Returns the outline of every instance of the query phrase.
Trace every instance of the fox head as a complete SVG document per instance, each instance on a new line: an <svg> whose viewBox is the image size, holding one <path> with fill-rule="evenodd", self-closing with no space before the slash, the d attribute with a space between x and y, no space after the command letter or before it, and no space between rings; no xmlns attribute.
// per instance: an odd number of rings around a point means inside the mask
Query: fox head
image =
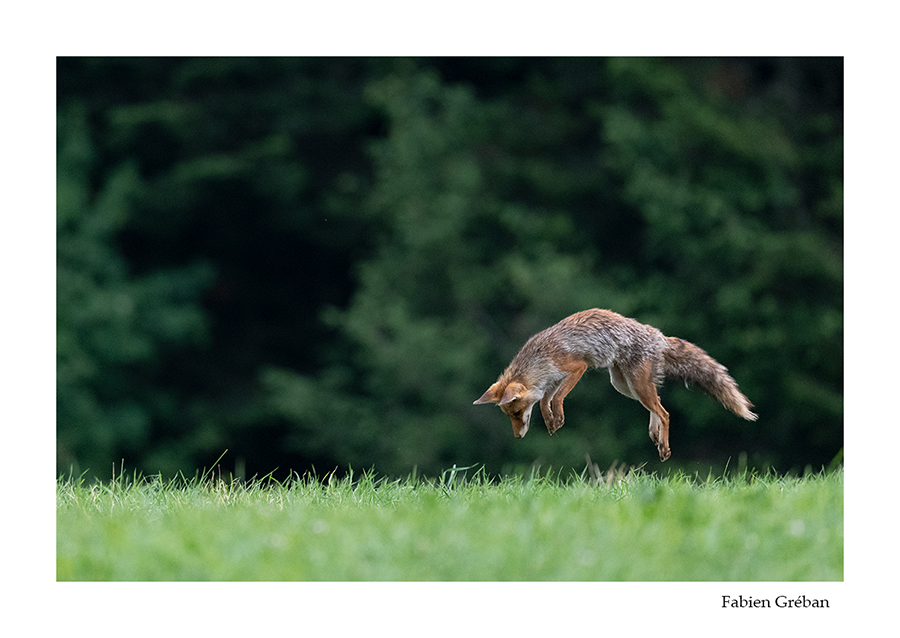
<svg viewBox="0 0 900 638"><path fill-rule="evenodd" d="M499 381L494 384L478 399L472 404L497 403L503 412L510 417L515 438L524 437L528 429L533 406L540 400L541 396L520 382L505 382Z"/></svg>

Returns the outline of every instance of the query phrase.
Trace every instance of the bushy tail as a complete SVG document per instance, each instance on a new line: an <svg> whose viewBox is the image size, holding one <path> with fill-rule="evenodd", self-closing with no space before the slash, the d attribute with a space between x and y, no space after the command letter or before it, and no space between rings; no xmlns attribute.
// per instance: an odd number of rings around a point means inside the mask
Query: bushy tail
<svg viewBox="0 0 900 638"><path fill-rule="evenodd" d="M749 410L753 404L738 389L737 383L727 372L727 368L708 355L704 350L692 343L675 337L666 337L668 347L663 351L664 371L666 377L675 377L698 386L704 391L715 398L726 408L742 418L753 421L757 419L757 415Z"/></svg>

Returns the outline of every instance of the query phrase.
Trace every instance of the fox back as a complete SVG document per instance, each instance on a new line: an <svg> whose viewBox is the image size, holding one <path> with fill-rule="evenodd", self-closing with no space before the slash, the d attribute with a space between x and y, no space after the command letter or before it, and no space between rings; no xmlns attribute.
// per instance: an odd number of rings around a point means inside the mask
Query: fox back
<svg viewBox="0 0 900 638"><path fill-rule="evenodd" d="M519 351L502 375L514 379L522 378L538 385L547 378L553 378L554 362L573 357L579 358L593 368L609 368L613 363L629 370L648 360L654 362L654 378L661 382L663 371L659 363L662 353L667 347L666 337L657 329L609 310L593 309L576 313L531 337Z"/></svg>

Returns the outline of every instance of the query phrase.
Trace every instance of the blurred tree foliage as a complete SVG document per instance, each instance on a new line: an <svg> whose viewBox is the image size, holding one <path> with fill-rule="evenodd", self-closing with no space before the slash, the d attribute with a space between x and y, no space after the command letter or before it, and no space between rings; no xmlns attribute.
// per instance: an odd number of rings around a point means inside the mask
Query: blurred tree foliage
<svg viewBox="0 0 900 638"><path fill-rule="evenodd" d="M133 165L125 164L97 177L98 185L92 188L92 168L96 157L83 115L75 109L60 114L58 119L57 212L57 365L58 461L61 466L80 464L106 470L117 454L143 454L154 445L150 428L154 416L167 416L164 406L173 399L158 377L166 373L158 367L165 349L198 342L205 334L206 318L196 302L197 292L210 278L209 268L201 264L188 268L172 269L160 268L141 276L134 276L114 245L113 237L125 222L133 202L139 195L142 183Z"/></svg>
<svg viewBox="0 0 900 638"><path fill-rule="evenodd" d="M661 394L672 415L673 466L721 465L745 451L751 465L785 470L827 464L843 446L842 181L842 61L838 59L60 59L58 63L59 152L58 463L102 474L118 458L147 472L187 472L215 460L226 447L239 472L373 467L387 474L436 473L451 465L485 464L493 472L531 465L583 468L586 453L596 462L658 463L646 433L646 410L614 392L604 374L589 373L567 400L567 425L551 440L539 428L514 441L507 418L496 408L472 405L528 336L572 312L589 307L607 307L699 344L728 366L761 415L757 424L742 423L708 398L671 384Z"/></svg>

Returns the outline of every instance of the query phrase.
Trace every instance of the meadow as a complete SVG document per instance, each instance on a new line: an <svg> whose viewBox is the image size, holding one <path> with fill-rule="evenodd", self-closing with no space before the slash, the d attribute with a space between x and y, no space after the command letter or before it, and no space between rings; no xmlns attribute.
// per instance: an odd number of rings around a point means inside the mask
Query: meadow
<svg viewBox="0 0 900 638"><path fill-rule="evenodd" d="M244 482L207 475L169 480L131 476L91 485L70 476L57 481L57 580L64 581L843 581L843 471L794 477L742 475L728 477L666 476L612 468L604 474L589 466L581 474L489 477L482 471L455 467L434 478L378 479L373 473L344 477L297 477L281 482L268 478Z"/></svg>

